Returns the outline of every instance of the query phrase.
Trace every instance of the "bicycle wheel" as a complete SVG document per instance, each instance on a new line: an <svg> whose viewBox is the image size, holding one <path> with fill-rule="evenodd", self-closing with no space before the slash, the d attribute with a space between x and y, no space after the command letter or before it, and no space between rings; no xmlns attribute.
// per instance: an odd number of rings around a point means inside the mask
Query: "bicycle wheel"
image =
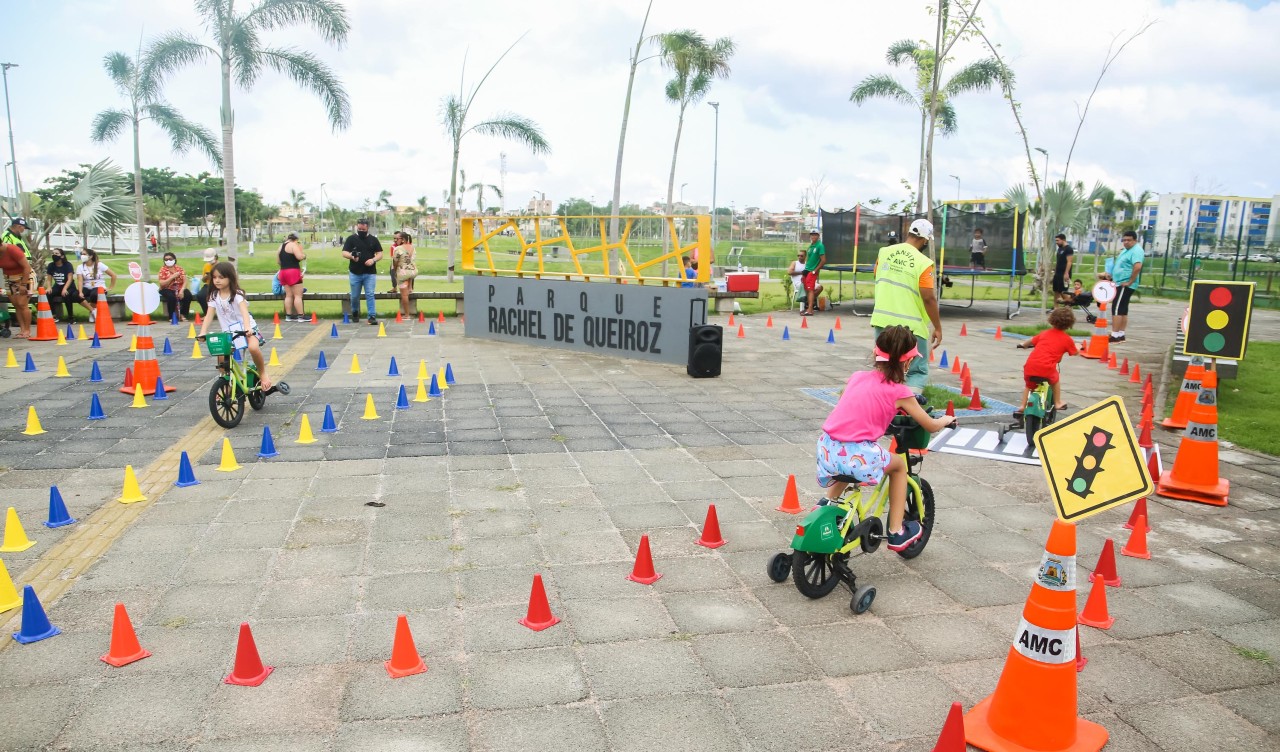
<svg viewBox="0 0 1280 752"><path fill-rule="evenodd" d="M245 410L245 397L243 393L237 393L230 380L223 378L217 378L211 388L209 396L209 405L211 414L217 424L228 429L236 427L243 417Z"/></svg>
<svg viewBox="0 0 1280 752"><path fill-rule="evenodd" d="M915 490L908 485L908 496L904 519L919 522L922 527L921 537L909 547L897 553L904 559L913 559L922 553L930 538L935 518L935 508L934 497L930 484L924 478L917 478L923 496L924 520L920 518L919 507Z"/></svg>
<svg viewBox="0 0 1280 752"><path fill-rule="evenodd" d="M1023 418L1024 429L1027 442L1029 446L1034 446L1034 439L1035 435L1043 426L1043 417L1026 413Z"/></svg>
<svg viewBox="0 0 1280 752"><path fill-rule="evenodd" d="M265 405L266 397L264 393L261 389L255 389L247 395L248 404L256 411L262 409Z"/></svg>
<svg viewBox="0 0 1280 752"><path fill-rule="evenodd" d="M807 597L817 599L827 595L841 582L834 565L834 558L840 554L828 554L815 555L801 551L794 551L792 557L792 576L797 589Z"/></svg>

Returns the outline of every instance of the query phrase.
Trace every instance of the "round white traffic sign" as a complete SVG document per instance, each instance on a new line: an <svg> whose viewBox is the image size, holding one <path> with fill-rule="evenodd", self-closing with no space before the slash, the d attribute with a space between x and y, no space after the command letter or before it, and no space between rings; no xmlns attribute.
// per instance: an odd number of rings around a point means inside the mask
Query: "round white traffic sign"
<svg viewBox="0 0 1280 752"><path fill-rule="evenodd" d="M1185 310L1181 321L1182 331L1184 334L1188 331L1190 320L1190 309L1189 307Z"/></svg>
<svg viewBox="0 0 1280 752"><path fill-rule="evenodd" d="M124 299L126 307L131 313L150 313L156 310L160 304L159 287L153 283L134 282L127 287L124 292Z"/></svg>
<svg viewBox="0 0 1280 752"><path fill-rule="evenodd" d="M1112 282L1107 280L1103 280L1096 283L1092 289L1092 294L1096 302L1104 303L1108 303L1115 299L1116 295L1116 285Z"/></svg>
<svg viewBox="0 0 1280 752"><path fill-rule="evenodd" d="M140 281L142 277L142 267L137 263L132 261L128 263L128 269L131 276L135 281Z"/></svg>

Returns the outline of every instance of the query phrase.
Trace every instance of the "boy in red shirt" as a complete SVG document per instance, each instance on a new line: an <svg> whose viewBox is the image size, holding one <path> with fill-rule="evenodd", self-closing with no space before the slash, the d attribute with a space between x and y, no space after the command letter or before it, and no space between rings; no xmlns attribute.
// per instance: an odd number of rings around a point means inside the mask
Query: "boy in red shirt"
<svg viewBox="0 0 1280 752"><path fill-rule="evenodd" d="M1071 308L1057 307L1048 315L1048 323L1052 327L1017 345L1019 349L1034 348L1024 366L1025 383L1020 406L1013 414L1016 419L1021 420L1030 392L1036 385L1031 377L1040 377L1048 380L1056 408L1060 411L1069 407L1062 399L1062 389L1058 367L1063 355L1077 355L1079 351L1074 340L1066 332L1077 322Z"/></svg>

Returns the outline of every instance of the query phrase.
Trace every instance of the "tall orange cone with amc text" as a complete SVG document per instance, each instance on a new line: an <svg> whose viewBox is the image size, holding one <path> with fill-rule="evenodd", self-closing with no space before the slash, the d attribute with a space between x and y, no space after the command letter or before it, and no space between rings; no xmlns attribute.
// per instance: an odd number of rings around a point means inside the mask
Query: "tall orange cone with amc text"
<svg viewBox="0 0 1280 752"><path fill-rule="evenodd" d="M148 315L144 313L138 318L136 333L137 348L134 354L133 376L135 386L141 389L143 394L150 396L155 394L157 382L161 375L151 332L152 321ZM135 387L120 387L120 392L127 394L135 394ZM166 392L176 391L176 386L162 385Z"/></svg>
<svg viewBox="0 0 1280 752"><path fill-rule="evenodd" d="M56 322L53 317L45 288L39 286L38 293L35 333L29 337L29 341L55 341L59 339L59 334Z"/></svg>
<svg viewBox="0 0 1280 752"><path fill-rule="evenodd" d="M1161 474L1156 484L1156 493L1161 496L1218 506L1228 506L1229 482L1219 476L1216 394L1217 374L1215 370L1207 370L1202 377L1200 393L1190 411L1187 426L1171 469Z"/></svg>
<svg viewBox="0 0 1280 752"><path fill-rule="evenodd" d="M970 745L992 752L1097 752L1107 743L1108 733L1104 727L1079 717L1076 660L1076 602L1075 585L1076 526L1072 523L1055 520L1034 582L994 694L979 702L965 717L965 739Z"/></svg>
<svg viewBox="0 0 1280 752"><path fill-rule="evenodd" d="M95 315L95 336L100 340L120 338L122 335L115 330L108 302L105 288L98 286L97 291L97 299Z"/></svg>
<svg viewBox="0 0 1280 752"><path fill-rule="evenodd" d="M1193 356L1184 374L1179 393L1170 417L1160 422L1161 426L1167 429L1181 430L1186 428L1192 405L1195 403L1201 388L1201 380L1205 372L1201 356Z"/></svg>

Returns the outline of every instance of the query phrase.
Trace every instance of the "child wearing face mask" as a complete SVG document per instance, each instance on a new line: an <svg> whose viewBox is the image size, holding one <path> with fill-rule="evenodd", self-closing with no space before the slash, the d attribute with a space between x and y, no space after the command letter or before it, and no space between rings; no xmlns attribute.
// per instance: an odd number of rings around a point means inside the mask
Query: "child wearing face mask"
<svg viewBox="0 0 1280 752"><path fill-rule="evenodd" d="M117 279L116 275L106 264L101 262L93 249L85 248L80 251L80 264L75 268L76 284L81 288L82 296L81 303L89 313L89 319L92 324L96 319L96 305L98 298L97 288L102 287L109 293L113 288Z"/></svg>
<svg viewBox="0 0 1280 752"><path fill-rule="evenodd" d="M178 321L185 323L189 317L192 298L191 292L187 287L187 279L184 269L178 265L175 254L171 252L166 252L163 257L163 263L158 274L158 285L160 289L160 295L165 304L168 318L172 320L176 310L178 313Z"/></svg>

